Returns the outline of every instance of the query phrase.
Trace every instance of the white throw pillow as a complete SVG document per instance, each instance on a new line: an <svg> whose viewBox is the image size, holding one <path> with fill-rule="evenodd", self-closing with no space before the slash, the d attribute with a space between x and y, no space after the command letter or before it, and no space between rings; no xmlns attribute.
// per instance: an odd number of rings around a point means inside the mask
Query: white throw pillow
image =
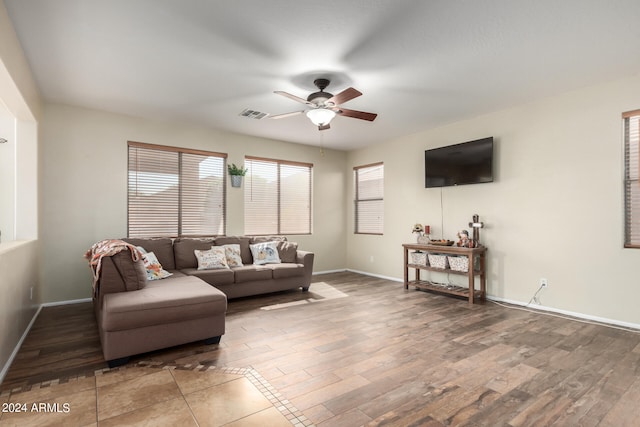
<svg viewBox="0 0 640 427"><path fill-rule="evenodd" d="M277 242L273 241L274 242L257 243L257 244L250 245L250 247L255 265L262 265L272 263L281 263L278 252L277 247Z"/></svg>
<svg viewBox="0 0 640 427"><path fill-rule="evenodd" d="M225 249L226 260L229 267L242 267L243 265L241 255L241 250L239 244L228 244L221 246Z"/></svg>
<svg viewBox="0 0 640 427"><path fill-rule="evenodd" d="M208 250L194 250L195 255L198 261L198 270L219 269L225 269L229 268L226 260L226 256L224 247L220 246L213 246Z"/></svg>

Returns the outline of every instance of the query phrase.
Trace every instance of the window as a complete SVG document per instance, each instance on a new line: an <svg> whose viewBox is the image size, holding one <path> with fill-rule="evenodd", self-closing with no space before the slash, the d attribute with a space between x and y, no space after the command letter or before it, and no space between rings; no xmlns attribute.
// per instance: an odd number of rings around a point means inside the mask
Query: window
<svg viewBox="0 0 640 427"><path fill-rule="evenodd" d="M245 179L245 234L249 235L268 234L311 234L312 214L312 200L311 196L313 164L293 162L252 157L245 157L245 166L248 170Z"/></svg>
<svg viewBox="0 0 640 427"><path fill-rule="evenodd" d="M384 166L382 162L374 164L356 167L354 169L355 195L355 234L383 234L384 212Z"/></svg>
<svg viewBox="0 0 640 427"><path fill-rule="evenodd" d="M627 113L623 113L624 133L625 171L625 247L640 248L640 181L639 177L640 173L640 110L636 110Z"/></svg>
<svg viewBox="0 0 640 427"><path fill-rule="evenodd" d="M222 235L225 231L226 169L226 154L138 143L129 141L128 146L128 237Z"/></svg>

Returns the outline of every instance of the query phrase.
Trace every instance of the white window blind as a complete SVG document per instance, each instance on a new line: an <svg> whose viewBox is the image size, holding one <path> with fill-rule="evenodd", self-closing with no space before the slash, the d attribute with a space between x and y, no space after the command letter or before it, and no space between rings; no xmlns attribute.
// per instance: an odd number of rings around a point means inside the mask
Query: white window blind
<svg viewBox="0 0 640 427"><path fill-rule="evenodd" d="M169 147L133 142L129 142L128 177L128 237L224 235L226 225L225 214L226 186L226 154Z"/></svg>
<svg viewBox="0 0 640 427"><path fill-rule="evenodd" d="M384 167L383 163L376 163L376 164L354 167L355 199L355 234L383 234L384 214Z"/></svg>
<svg viewBox="0 0 640 427"><path fill-rule="evenodd" d="M312 164L285 161L252 157L245 157L245 166L248 170L245 179L245 234L249 235L272 234L311 234L312 225Z"/></svg>
<svg viewBox="0 0 640 427"><path fill-rule="evenodd" d="M640 248L640 110L623 113L624 134L625 168L625 247Z"/></svg>

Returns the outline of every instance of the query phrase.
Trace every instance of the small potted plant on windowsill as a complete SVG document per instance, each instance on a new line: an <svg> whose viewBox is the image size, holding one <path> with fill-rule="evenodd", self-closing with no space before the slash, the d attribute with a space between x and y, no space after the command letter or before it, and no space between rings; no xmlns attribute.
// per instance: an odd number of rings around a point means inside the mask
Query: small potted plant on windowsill
<svg viewBox="0 0 640 427"><path fill-rule="evenodd" d="M240 187L242 182L242 177L247 173L248 169L243 167L239 167L233 163L230 165L228 165L228 172L231 177L231 183L232 187Z"/></svg>

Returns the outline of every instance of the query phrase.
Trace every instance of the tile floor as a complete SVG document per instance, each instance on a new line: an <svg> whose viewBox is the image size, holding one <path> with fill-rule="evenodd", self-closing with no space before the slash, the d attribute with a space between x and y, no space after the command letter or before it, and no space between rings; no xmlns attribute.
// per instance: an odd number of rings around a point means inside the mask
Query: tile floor
<svg viewBox="0 0 640 427"><path fill-rule="evenodd" d="M0 395L0 426L163 426L270 426L312 426L311 422L298 411L252 368L222 368L199 366L166 366L140 363L136 365L98 371L92 377L75 378L63 383L55 381L31 387L29 391L15 390Z"/></svg>

